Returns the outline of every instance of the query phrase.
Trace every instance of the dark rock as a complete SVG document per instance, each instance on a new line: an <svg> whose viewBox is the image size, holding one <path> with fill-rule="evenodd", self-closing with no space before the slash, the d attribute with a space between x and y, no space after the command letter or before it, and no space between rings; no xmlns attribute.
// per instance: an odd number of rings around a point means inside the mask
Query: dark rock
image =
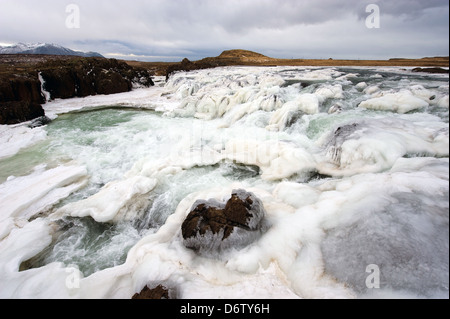
<svg viewBox="0 0 450 319"><path fill-rule="evenodd" d="M107 59L87 58L82 60L78 59L74 60L69 63L54 62L49 66L45 66L41 73L44 82L44 89L50 93L52 99L59 98L83 97L91 95L102 94L113 94L131 91L134 83L148 87L154 85L150 73L146 70L139 68L134 68L123 62L118 61L114 59Z"/></svg>
<svg viewBox="0 0 450 319"><path fill-rule="evenodd" d="M165 287L161 285L158 285L158 286L152 289L151 289L147 286L139 293L137 293L131 298L137 300L142 299L153 300L170 299L169 296L169 290Z"/></svg>
<svg viewBox="0 0 450 319"><path fill-rule="evenodd" d="M71 98L76 96L75 92L77 83L76 84L77 79L76 75L68 69L59 68L57 69L52 69L46 70L41 72L41 75L45 82L43 86L44 90L50 93L51 98L54 99L59 98L64 99Z"/></svg>
<svg viewBox="0 0 450 319"><path fill-rule="evenodd" d="M113 71L106 71L101 73L103 74L97 78L95 82L95 86L98 94L113 94L117 93L130 91L132 87L130 79L125 78L117 72Z"/></svg>
<svg viewBox="0 0 450 319"><path fill-rule="evenodd" d="M44 99L41 93L41 87L37 74L30 74L14 76L9 78L0 78L0 103L3 102L21 101L23 102L40 104L44 102Z"/></svg>
<svg viewBox="0 0 450 319"><path fill-rule="evenodd" d="M441 68L436 68L436 67L434 68L416 68L412 69L412 72L422 72L436 74L440 74L449 73L449 70Z"/></svg>
<svg viewBox="0 0 450 319"><path fill-rule="evenodd" d="M45 116L41 116L33 120L28 126L31 128L35 128L43 126L48 124L51 123L51 119L49 117Z"/></svg>
<svg viewBox="0 0 450 319"><path fill-rule="evenodd" d="M205 201L201 200L195 203L192 210L185 220L182 225L182 234L185 246L200 252L218 252L230 248L241 248L246 246L257 239L264 230L264 223L265 211L262 203L255 195L244 190L234 190L231 197L225 204L214 200Z"/></svg>
<svg viewBox="0 0 450 319"><path fill-rule="evenodd" d="M41 93L41 88L37 73L33 74L18 75L7 78L0 77L0 124L15 124L31 120L44 115L44 111L40 105L44 102L44 98Z"/></svg>
<svg viewBox="0 0 450 319"><path fill-rule="evenodd" d="M29 121L34 119L46 115L41 105L35 103L23 101L11 101L9 102L0 102L0 124L17 124L23 122Z"/></svg>

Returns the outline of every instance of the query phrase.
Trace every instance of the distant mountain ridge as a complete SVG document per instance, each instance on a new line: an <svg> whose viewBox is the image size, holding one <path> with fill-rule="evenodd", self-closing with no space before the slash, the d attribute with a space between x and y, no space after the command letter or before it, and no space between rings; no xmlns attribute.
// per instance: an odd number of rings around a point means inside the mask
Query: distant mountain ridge
<svg viewBox="0 0 450 319"><path fill-rule="evenodd" d="M85 52L75 51L61 46L56 44L43 43L31 44L20 43L10 46L0 46L0 54L31 54L54 55L65 55L69 56L92 57L103 57L102 55L96 52Z"/></svg>

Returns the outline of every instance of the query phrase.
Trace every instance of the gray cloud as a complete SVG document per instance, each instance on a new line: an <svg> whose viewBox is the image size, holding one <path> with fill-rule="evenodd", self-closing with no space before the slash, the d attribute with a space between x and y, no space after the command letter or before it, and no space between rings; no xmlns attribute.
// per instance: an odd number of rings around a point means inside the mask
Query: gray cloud
<svg viewBox="0 0 450 319"><path fill-rule="evenodd" d="M73 0L69 1L51 0L0 0L0 42L53 42L68 46L74 49L98 51L103 54L111 53L127 55L132 54L146 56L167 56L196 58L218 54L222 49L241 48L257 50L279 57L307 57L326 56L356 58L356 56L369 57L440 55L448 55L448 2L439 0L420 1L412 0L302 0L135 0L126 2L113 0ZM364 23L368 13L364 10L369 3L376 3L381 9L381 28L368 30ZM67 16L65 9L69 3L77 4L81 12L79 29L67 29L65 23Z"/></svg>
<svg viewBox="0 0 450 319"><path fill-rule="evenodd" d="M399 1L385 0L377 0L375 1L365 1L368 3L374 3L378 5L381 9L383 13L399 17L404 16L402 17L416 18L424 15L424 11L427 9L438 8L447 8L447 14L448 12L448 0L429 0L425 1L421 0L403 0Z"/></svg>

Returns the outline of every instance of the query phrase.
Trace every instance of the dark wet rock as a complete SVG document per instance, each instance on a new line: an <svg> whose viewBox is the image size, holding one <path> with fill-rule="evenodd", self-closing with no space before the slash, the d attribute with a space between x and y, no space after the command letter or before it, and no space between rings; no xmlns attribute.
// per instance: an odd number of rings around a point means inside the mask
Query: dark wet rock
<svg viewBox="0 0 450 319"><path fill-rule="evenodd" d="M163 286L164 285L159 285L154 288L149 288L147 285L140 293L136 293L132 298L132 299L139 300L141 299L146 300L155 300L168 299L172 299L169 295L169 289Z"/></svg>
<svg viewBox="0 0 450 319"><path fill-rule="evenodd" d="M46 116L42 116L33 120L28 126L31 128L35 128L43 126L51 123L52 120L48 117Z"/></svg>
<svg viewBox="0 0 450 319"><path fill-rule="evenodd" d="M262 202L255 195L244 190L234 190L230 199L225 203L219 202L213 199L208 201L200 200L195 203L190 213L182 224L182 234L184 241L185 247L201 252L218 252L230 248L240 248L245 247L259 238L264 230L264 223L265 211Z"/></svg>
<svg viewBox="0 0 450 319"><path fill-rule="evenodd" d="M0 102L0 124L17 124L23 122L29 121L38 117L46 115L40 104L26 101L11 101L9 102Z"/></svg>
<svg viewBox="0 0 450 319"><path fill-rule="evenodd" d="M41 104L40 103L44 102L44 99L41 93L41 86L36 72L35 74L30 74L20 75L14 76L8 79L3 79L0 82L0 102L20 101L24 102Z"/></svg>
<svg viewBox="0 0 450 319"><path fill-rule="evenodd" d="M412 72L422 72L436 74L442 74L449 73L449 70L447 69L439 68L435 67L433 68L416 68L412 69Z"/></svg>
<svg viewBox="0 0 450 319"><path fill-rule="evenodd" d="M0 75L0 124L15 124L31 120L44 115L44 111L41 105L45 100L41 94L41 86L36 72L35 74L29 74L13 76L8 78Z"/></svg>
<svg viewBox="0 0 450 319"><path fill-rule="evenodd" d="M44 81L44 89L50 93L52 99L61 98L83 97L91 95L102 94L113 94L131 91L134 83L144 86L154 86L151 75L147 70L134 68L123 62L113 59L85 58L87 59L78 59L63 63L59 61L54 61L48 65L41 71L41 75Z"/></svg>

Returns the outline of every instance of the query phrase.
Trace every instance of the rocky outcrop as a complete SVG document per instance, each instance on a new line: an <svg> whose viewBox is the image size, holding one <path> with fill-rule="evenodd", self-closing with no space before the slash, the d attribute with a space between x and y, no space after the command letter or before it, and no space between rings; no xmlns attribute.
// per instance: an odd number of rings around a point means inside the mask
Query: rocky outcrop
<svg viewBox="0 0 450 319"><path fill-rule="evenodd" d="M435 67L432 68L416 68L412 69L412 72L422 72L434 74L448 74L450 70L441 68Z"/></svg>
<svg viewBox="0 0 450 319"><path fill-rule="evenodd" d="M170 299L169 293L169 289L161 285L158 285L158 286L154 288L149 288L147 285L140 293L136 293L132 298L132 299L137 300L153 300Z"/></svg>
<svg viewBox="0 0 450 319"><path fill-rule="evenodd" d="M85 58L87 59L74 59L66 62L56 61L44 66L41 71L41 75L44 82L43 88L50 93L51 99L60 98L84 97L86 96L100 94L112 94L130 91L133 87L133 83L145 86L153 86L154 84L148 71L144 69L140 69L134 68L123 62L113 59Z"/></svg>
<svg viewBox="0 0 450 319"><path fill-rule="evenodd" d="M38 117L44 116L44 111L41 105L44 101L43 97L41 94L41 86L36 72L35 74L29 74L16 76L6 81L0 78L0 124L16 124L22 122L31 120Z"/></svg>
<svg viewBox="0 0 450 319"><path fill-rule="evenodd" d="M213 199L208 201L200 200L195 203L190 213L182 224L182 234L185 246L201 253L209 253L220 252L229 248L241 248L248 245L260 237L265 228L264 223L265 211L262 202L255 195L244 190L236 190L232 192L231 198L224 204Z"/></svg>
<svg viewBox="0 0 450 319"><path fill-rule="evenodd" d="M147 87L154 85L150 72L143 68L133 67L124 62L113 59L68 57L36 56L16 55L18 56L2 56L0 63L4 62L0 69L0 124L14 124L35 119L45 115L42 106L46 101L42 93L42 89L49 93L51 99L62 99L101 94L111 94L131 91L135 85Z"/></svg>
<svg viewBox="0 0 450 319"><path fill-rule="evenodd" d="M44 116L45 112L40 104L26 102L24 101L11 101L9 102L0 103L0 124L16 124L34 119L38 117Z"/></svg>
<svg viewBox="0 0 450 319"><path fill-rule="evenodd" d="M208 58L198 61L193 62L186 58L179 63L173 64L168 67L166 73L166 81L173 73L183 71L190 71L211 68L213 68L221 66L225 66L227 64L212 58Z"/></svg>

